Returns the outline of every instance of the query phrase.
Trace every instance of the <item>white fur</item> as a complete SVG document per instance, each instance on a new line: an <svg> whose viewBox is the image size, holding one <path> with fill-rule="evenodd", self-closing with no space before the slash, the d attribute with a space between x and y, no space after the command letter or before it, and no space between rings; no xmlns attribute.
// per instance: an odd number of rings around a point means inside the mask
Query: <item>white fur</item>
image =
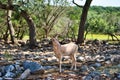
<svg viewBox="0 0 120 80"><path fill-rule="evenodd" d="M55 55L59 60L59 65L60 71L61 73L61 69L62 57L65 56L70 56L70 57L72 61L71 69L73 69L73 65L75 67L74 70L76 70L76 52L78 51L78 47L75 43L71 43L73 42L67 44L61 45L58 41L58 40L54 38L52 39L53 47L53 48Z"/></svg>

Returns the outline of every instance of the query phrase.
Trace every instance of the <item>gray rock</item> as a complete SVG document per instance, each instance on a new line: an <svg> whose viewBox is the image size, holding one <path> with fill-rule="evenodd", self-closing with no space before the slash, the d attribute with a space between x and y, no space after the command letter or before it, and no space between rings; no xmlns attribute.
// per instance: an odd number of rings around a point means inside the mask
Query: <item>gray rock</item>
<svg viewBox="0 0 120 80"><path fill-rule="evenodd" d="M36 62L29 61L25 61L24 63L23 61L23 67L26 71L26 69L30 69L31 71L31 73L35 73L45 69L43 67L43 66Z"/></svg>
<svg viewBox="0 0 120 80"><path fill-rule="evenodd" d="M0 72L0 78L2 76L2 72Z"/></svg>
<svg viewBox="0 0 120 80"><path fill-rule="evenodd" d="M110 72L110 71L105 69L104 71L103 69L103 74L107 77L111 77ZM101 75L102 75L102 74L101 73Z"/></svg>
<svg viewBox="0 0 120 80"><path fill-rule="evenodd" d="M27 79L30 74L31 70L30 72L30 69L27 69L21 74L20 79L21 80Z"/></svg>
<svg viewBox="0 0 120 80"><path fill-rule="evenodd" d="M86 78L85 76L83 80L100 80L100 74L102 73L95 71L90 72L87 76L86 74Z"/></svg>
<svg viewBox="0 0 120 80"><path fill-rule="evenodd" d="M36 56L32 59L36 60L40 60L40 56Z"/></svg>
<svg viewBox="0 0 120 80"><path fill-rule="evenodd" d="M117 80L118 79L120 79L120 73L116 73Z"/></svg>
<svg viewBox="0 0 120 80"><path fill-rule="evenodd" d="M111 59L112 63L117 64L119 64L120 62L120 55L113 55Z"/></svg>
<svg viewBox="0 0 120 80"><path fill-rule="evenodd" d="M77 59L77 61L85 61L85 58L81 56L80 55Z"/></svg>
<svg viewBox="0 0 120 80"><path fill-rule="evenodd" d="M8 72L15 71L15 67L13 65L9 65L5 67L5 72Z"/></svg>
<svg viewBox="0 0 120 80"><path fill-rule="evenodd" d="M41 59L42 64L43 63L47 63L47 60L43 59Z"/></svg>
<svg viewBox="0 0 120 80"><path fill-rule="evenodd" d="M120 68L120 64L116 65Z"/></svg>
<svg viewBox="0 0 120 80"><path fill-rule="evenodd" d="M57 62L57 58L55 57L49 57L48 59L47 57L47 62L52 63Z"/></svg>
<svg viewBox="0 0 120 80"><path fill-rule="evenodd" d="M93 80L91 76L87 76L82 80Z"/></svg>
<svg viewBox="0 0 120 80"><path fill-rule="evenodd" d="M16 60L15 63L17 65L22 65L22 61L20 60Z"/></svg>
<svg viewBox="0 0 120 80"><path fill-rule="evenodd" d="M82 65L81 69L83 72L88 71L89 71L89 70L88 66L84 65Z"/></svg>
<svg viewBox="0 0 120 80"><path fill-rule="evenodd" d="M89 65L95 67L97 67L95 68L101 67L101 63L97 63L97 62L94 64Z"/></svg>
<svg viewBox="0 0 120 80"><path fill-rule="evenodd" d="M5 74L5 66L1 66L3 67L0 67L0 72L3 74Z"/></svg>
<svg viewBox="0 0 120 80"><path fill-rule="evenodd" d="M93 61L94 60L91 56L87 55L86 57L85 55L85 60L88 61Z"/></svg>
<svg viewBox="0 0 120 80"><path fill-rule="evenodd" d="M94 78L96 76L100 76L101 74L101 73L97 71L92 71L94 72L90 72L88 75Z"/></svg>
<svg viewBox="0 0 120 80"><path fill-rule="evenodd" d="M14 80L16 79L10 78L5 78L2 80Z"/></svg>
<svg viewBox="0 0 120 80"><path fill-rule="evenodd" d="M95 71L96 69L92 66L90 67L89 68L90 71Z"/></svg>
<svg viewBox="0 0 120 80"><path fill-rule="evenodd" d="M98 62L102 62L105 61L105 57L103 56L101 56L95 60Z"/></svg>
<svg viewBox="0 0 120 80"><path fill-rule="evenodd" d="M16 74L12 72L7 72L5 75L5 77L9 78L13 78L16 77Z"/></svg>
<svg viewBox="0 0 120 80"><path fill-rule="evenodd" d="M15 69L18 71L22 70L21 69L20 65L15 65Z"/></svg>
<svg viewBox="0 0 120 80"><path fill-rule="evenodd" d="M0 76L0 80L3 80L2 76L1 78Z"/></svg>
<svg viewBox="0 0 120 80"><path fill-rule="evenodd" d="M108 65L111 65L112 64L111 61L106 61L104 62Z"/></svg>
<svg viewBox="0 0 120 80"><path fill-rule="evenodd" d="M44 69L47 70L52 69L56 69L58 67L54 66L44 66Z"/></svg>
<svg viewBox="0 0 120 80"><path fill-rule="evenodd" d="M96 76L92 79L95 80L100 80L100 76Z"/></svg>
<svg viewBox="0 0 120 80"><path fill-rule="evenodd" d="M105 61L111 60L111 55L109 54L104 55L105 57Z"/></svg>

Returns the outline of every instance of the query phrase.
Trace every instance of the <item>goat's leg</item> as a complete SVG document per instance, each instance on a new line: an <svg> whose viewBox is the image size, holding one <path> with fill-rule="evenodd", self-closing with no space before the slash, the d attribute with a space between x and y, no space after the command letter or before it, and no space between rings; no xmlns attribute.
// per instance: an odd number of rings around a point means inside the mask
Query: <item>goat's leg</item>
<svg viewBox="0 0 120 80"><path fill-rule="evenodd" d="M72 55L70 56L71 60L71 66L70 70L72 70L74 65L73 62L73 56Z"/></svg>
<svg viewBox="0 0 120 80"><path fill-rule="evenodd" d="M76 55L74 53L74 60L73 58L75 68L73 69L76 70L77 70L76 65Z"/></svg>
<svg viewBox="0 0 120 80"><path fill-rule="evenodd" d="M59 61L59 72L61 73L62 72L61 67L62 62L62 58L60 58Z"/></svg>
<svg viewBox="0 0 120 80"><path fill-rule="evenodd" d="M76 70L76 59L75 55L72 55L71 57L70 55L72 62L70 70L72 70L74 66L74 70Z"/></svg>

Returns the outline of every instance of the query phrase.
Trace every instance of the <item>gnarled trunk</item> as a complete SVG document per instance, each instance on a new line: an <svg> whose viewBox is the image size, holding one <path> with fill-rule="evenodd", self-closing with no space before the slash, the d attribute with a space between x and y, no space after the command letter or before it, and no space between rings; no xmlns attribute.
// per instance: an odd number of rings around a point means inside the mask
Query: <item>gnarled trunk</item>
<svg viewBox="0 0 120 80"><path fill-rule="evenodd" d="M13 27L11 19L12 11L11 10L7 10L7 22L10 35L12 43L13 45L15 42L15 36L13 35L15 35L14 31L15 32Z"/></svg>
<svg viewBox="0 0 120 80"><path fill-rule="evenodd" d="M93 0L86 0L86 2L84 6L83 7L83 8L80 20L79 29L78 33L77 44L80 44L84 42L84 34L85 24L87 17L88 10L92 1Z"/></svg>
<svg viewBox="0 0 120 80"><path fill-rule="evenodd" d="M25 19L29 27L29 38L30 44L30 48L32 48L36 47L36 38L35 27L34 23L32 19L26 11L22 10L21 12L21 16ZM15 8L17 5L9 5L9 6L5 4L2 4L1 0L0 2L0 7L1 9L10 10L16 11ZM19 7L19 6L18 5L18 7Z"/></svg>
<svg viewBox="0 0 120 80"><path fill-rule="evenodd" d="M21 11L22 18L23 16L26 21L29 27L29 38L30 44L30 48L32 48L36 46L36 32L35 34L36 30L35 32L35 27L34 23L32 19L27 13L26 11Z"/></svg>

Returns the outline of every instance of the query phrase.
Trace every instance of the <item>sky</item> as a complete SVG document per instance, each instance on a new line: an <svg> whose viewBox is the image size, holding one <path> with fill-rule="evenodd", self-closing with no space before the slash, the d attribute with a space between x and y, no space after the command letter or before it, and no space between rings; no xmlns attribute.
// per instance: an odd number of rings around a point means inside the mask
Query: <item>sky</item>
<svg viewBox="0 0 120 80"><path fill-rule="evenodd" d="M91 6L95 5L98 6L102 6L106 7L109 6L116 7L120 7L120 0L93 0L91 4ZM81 5L83 5L84 4L86 0L74 0L75 2ZM71 3L72 5L72 0L69 0Z"/></svg>

